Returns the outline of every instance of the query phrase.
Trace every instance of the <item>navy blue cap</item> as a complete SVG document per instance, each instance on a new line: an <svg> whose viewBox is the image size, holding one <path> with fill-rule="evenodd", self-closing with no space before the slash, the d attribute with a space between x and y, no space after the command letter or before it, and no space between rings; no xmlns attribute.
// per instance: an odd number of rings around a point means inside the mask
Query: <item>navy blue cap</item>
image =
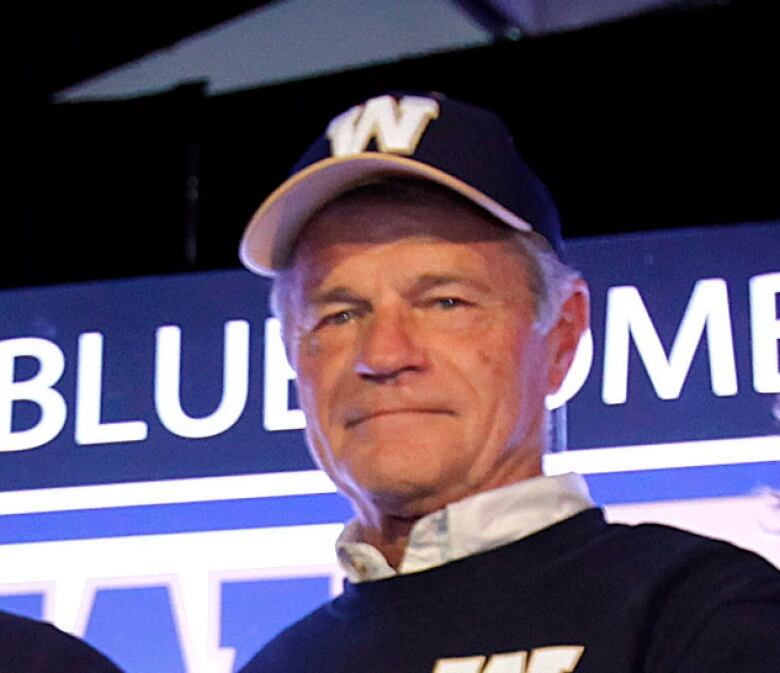
<svg viewBox="0 0 780 673"><path fill-rule="evenodd" d="M285 266L303 224L321 207L338 196L379 176L415 177L430 180L452 189L485 209L505 224L520 231L535 232L544 237L554 250L560 250L561 240L558 213L548 190L520 156L507 127L493 112L433 93L429 94L390 94L373 98L348 110L331 121L325 132L296 163L289 177L259 207L246 229L240 247L240 257L246 268L269 277Z"/></svg>

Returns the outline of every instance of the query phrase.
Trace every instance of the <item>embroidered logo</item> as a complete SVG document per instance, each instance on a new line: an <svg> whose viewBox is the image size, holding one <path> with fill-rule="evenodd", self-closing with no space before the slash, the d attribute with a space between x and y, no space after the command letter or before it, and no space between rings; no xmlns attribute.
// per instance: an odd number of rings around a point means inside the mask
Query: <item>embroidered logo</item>
<svg viewBox="0 0 780 673"><path fill-rule="evenodd" d="M572 673L583 653L585 648L581 646L554 646L534 649L530 653L522 650L508 653L494 654L490 656L477 656L442 659L438 659L431 673Z"/></svg>
<svg viewBox="0 0 780 673"><path fill-rule="evenodd" d="M344 156L365 151L371 141L374 140L380 152L410 155L414 152L429 123L439 115L439 103L434 99L415 96L404 96L399 101L388 95L371 99L364 104L352 108L331 121L326 132L331 144L332 156Z"/></svg>

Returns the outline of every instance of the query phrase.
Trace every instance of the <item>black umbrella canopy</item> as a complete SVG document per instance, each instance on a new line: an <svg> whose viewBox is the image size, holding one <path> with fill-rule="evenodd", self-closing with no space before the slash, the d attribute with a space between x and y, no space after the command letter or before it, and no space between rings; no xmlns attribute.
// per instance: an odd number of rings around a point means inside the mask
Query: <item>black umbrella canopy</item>
<svg viewBox="0 0 780 673"><path fill-rule="evenodd" d="M55 93L259 7L282 5L225 1L217 6L160 15L150 2L121 3L96 11L80 2L37 5L34 11L15 3L0 10L5 88L6 132L0 182L0 288L238 266L236 250L243 227L260 200L283 180L290 166L331 116L380 90L438 91L495 109L509 123L527 159L551 189L561 212L566 237L677 227L780 219L780 186L776 164L780 149L780 51L763 3L740 0L714 6L708 0L699 11L662 11L596 27L520 39L501 39L483 46L418 56L219 95L206 96L204 88L193 84L130 100L52 104Z"/></svg>
<svg viewBox="0 0 780 673"><path fill-rule="evenodd" d="M48 102L57 91L179 41L190 35L259 7L270 4L270 0L224 0L218 3L163 3L146 0L119 0L109 3L97 3L78 0L67 2L48 1L34 3L14 2L4 3L0 9L0 49L3 72L3 97L7 104L24 105L34 102Z"/></svg>

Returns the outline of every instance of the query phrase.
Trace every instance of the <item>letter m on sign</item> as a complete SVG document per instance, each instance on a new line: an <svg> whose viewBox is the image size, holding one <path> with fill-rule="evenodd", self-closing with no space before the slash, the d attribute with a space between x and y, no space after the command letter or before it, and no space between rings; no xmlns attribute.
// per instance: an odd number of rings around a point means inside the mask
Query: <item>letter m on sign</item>
<svg viewBox="0 0 780 673"><path fill-rule="evenodd" d="M406 96L397 101L392 96L381 96L368 101L363 105L354 107L333 120L328 126L327 135L331 143L332 156L342 156L364 152L373 139L379 151L404 155L411 155L415 150L430 121L437 118L439 113L439 105L435 99L413 96Z"/></svg>
<svg viewBox="0 0 780 673"><path fill-rule="evenodd" d="M491 655L489 658L485 656L478 656L443 659L438 660L433 669L432 673L572 673L584 651L584 646L554 646L534 649L529 656L526 651L520 651Z"/></svg>

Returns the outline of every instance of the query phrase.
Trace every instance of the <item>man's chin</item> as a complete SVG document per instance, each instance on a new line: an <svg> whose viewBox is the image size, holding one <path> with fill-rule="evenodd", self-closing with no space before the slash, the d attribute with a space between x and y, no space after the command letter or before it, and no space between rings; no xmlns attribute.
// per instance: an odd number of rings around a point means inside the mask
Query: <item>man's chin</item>
<svg viewBox="0 0 780 673"><path fill-rule="evenodd" d="M359 498L363 507L367 506L376 514L403 520L415 520L440 509L447 504L447 497L436 484L418 480L416 481L389 481L383 484L378 483L364 484L360 487Z"/></svg>
<svg viewBox="0 0 780 673"><path fill-rule="evenodd" d="M350 498L362 501L373 509L399 516L413 516L431 509L434 499L439 509L444 504L451 491L462 480L455 477L460 465L448 465L446 459L438 459L437 452L441 450L441 446L433 446L429 443L406 441L395 446L363 444L352 451L344 450L345 459L336 466L337 477L342 489ZM420 459L427 455L427 460Z"/></svg>

